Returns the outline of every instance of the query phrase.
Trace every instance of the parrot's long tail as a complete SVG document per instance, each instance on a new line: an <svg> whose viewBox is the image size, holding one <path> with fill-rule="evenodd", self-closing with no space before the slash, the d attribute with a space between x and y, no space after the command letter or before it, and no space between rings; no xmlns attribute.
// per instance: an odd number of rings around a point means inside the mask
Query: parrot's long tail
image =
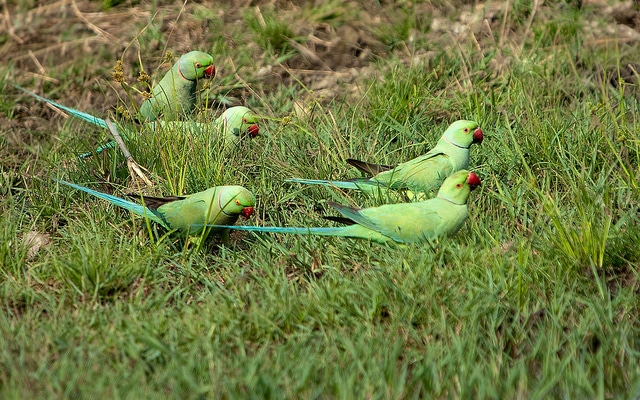
<svg viewBox="0 0 640 400"><path fill-rule="evenodd" d="M67 112L73 116L77 118L81 119L92 124L106 129L107 127L106 122L102 119L72 108L65 106L54 101L43 97L36 94L26 89L14 84L12 84L15 88L37 99L47 103L59 109Z"/></svg>
<svg viewBox="0 0 640 400"><path fill-rule="evenodd" d="M303 235L307 234L311 235L332 236L345 236L344 231L345 227L270 227L256 226L234 225L205 225L217 229L230 229L255 232L274 233L295 234L299 234Z"/></svg>
<svg viewBox="0 0 640 400"><path fill-rule="evenodd" d="M254 226L232 225L205 225L219 230L230 229L255 232L308 235L346 237L368 239L381 243L393 241L392 239L374 230L368 229L356 224L339 227L274 227ZM193 226L198 227L203 225Z"/></svg>
<svg viewBox="0 0 640 400"><path fill-rule="evenodd" d="M111 149L116 147L117 143L115 141L111 141L101 146L100 146L93 151L80 154L80 155L77 156L82 159L90 157L94 155L95 154L99 154L105 150Z"/></svg>
<svg viewBox="0 0 640 400"><path fill-rule="evenodd" d="M152 210L144 206L118 197L105 193L93 190L89 188L75 184L62 180L56 180L56 182L66 185L78 190L82 191L91 195L110 202L115 205L123 208L141 216L146 217L164 226L166 226L165 222Z"/></svg>
<svg viewBox="0 0 640 400"><path fill-rule="evenodd" d="M61 110L65 111L74 117L99 127L107 129L107 125L104 119L96 117L84 112L63 105L54 101L38 95L18 85L11 84L17 89L37 99L47 103ZM79 155L78 158L86 158L91 156L95 153L98 154L105 150L113 148L117 145L115 141L111 141L106 144L99 147L92 152L87 152Z"/></svg>
<svg viewBox="0 0 640 400"><path fill-rule="evenodd" d="M318 185L335 187L345 189L352 189L356 190L361 189L362 186L365 185L362 181L342 181L320 180L311 179L295 178L285 179L285 182L297 183L309 185Z"/></svg>

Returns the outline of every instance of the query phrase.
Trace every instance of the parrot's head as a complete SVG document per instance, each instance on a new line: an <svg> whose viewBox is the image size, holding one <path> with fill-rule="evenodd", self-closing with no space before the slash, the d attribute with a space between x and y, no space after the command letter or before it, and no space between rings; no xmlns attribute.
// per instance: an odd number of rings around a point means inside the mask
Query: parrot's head
<svg viewBox="0 0 640 400"><path fill-rule="evenodd" d="M456 204L466 204L469 195L471 191L481 184L481 181L475 173L467 170L459 170L445 179L440 188L437 196Z"/></svg>
<svg viewBox="0 0 640 400"><path fill-rule="evenodd" d="M243 137L247 134L252 138L253 138L259 135L258 117L246 107L240 106L236 106L228 109L223 113L225 124L225 129L230 132L239 137Z"/></svg>
<svg viewBox="0 0 640 400"><path fill-rule="evenodd" d="M179 72L186 80L195 81L204 78L213 78L215 75L215 67L213 63L213 57L206 53L199 51L193 51L183 55L177 62Z"/></svg>
<svg viewBox="0 0 640 400"><path fill-rule="evenodd" d="M443 135L444 140L458 147L469 148L474 143L481 143L483 140L483 132L476 121L463 120L459 120L450 125Z"/></svg>
<svg viewBox="0 0 640 400"><path fill-rule="evenodd" d="M237 216L241 215L246 218L248 218L252 216L254 212L254 208L256 200L254 195L247 189L241 186L225 186L219 196L220 207L223 213L229 216Z"/></svg>

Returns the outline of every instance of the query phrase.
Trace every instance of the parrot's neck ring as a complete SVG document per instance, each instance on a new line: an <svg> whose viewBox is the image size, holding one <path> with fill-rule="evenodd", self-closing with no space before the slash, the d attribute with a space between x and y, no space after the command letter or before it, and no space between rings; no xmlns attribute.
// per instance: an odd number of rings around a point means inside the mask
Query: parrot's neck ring
<svg viewBox="0 0 640 400"><path fill-rule="evenodd" d="M448 143L456 147L463 149L469 149L469 147L467 146L461 146L457 144L452 142L449 140L444 136L442 136L442 140L443 140Z"/></svg>
<svg viewBox="0 0 640 400"><path fill-rule="evenodd" d="M181 78L187 81L190 81L190 79L186 78L183 74L181 70L181 68L179 64L177 69L180 77Z"/></svg>
<svg viewBox="0 0 640 400"><path fill-rule="evenodd" d="M449 202L455 205L463 205L467 203L461 203L454 201L453 200L446 197L445 196L437 195L437 197Z"/></svg>

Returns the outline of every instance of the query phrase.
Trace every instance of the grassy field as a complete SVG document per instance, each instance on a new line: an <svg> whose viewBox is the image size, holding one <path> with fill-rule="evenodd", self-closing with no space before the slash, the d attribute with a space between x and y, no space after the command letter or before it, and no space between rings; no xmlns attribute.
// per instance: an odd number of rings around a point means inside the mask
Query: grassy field
<svg viewBox="0 0 640 400"><path fill-rule="evenodd" d="M637 398L640 394L640 188L640 152L638 82L639 38L632 22L618 25L620 12L637 13L630 3L612 10L605 2L505 2L474 4L441 2L377 4L328 1L316 5L266 2L240 7L224 3L209 7L169 2L126 2L103 11L90 1L47 9L25 0L9 2L12 29L2 34L0 170L0 398ZM288 177L339 178L360 176L343 161L351 157L387 164L398 163L427 152L450 123L460 118L478 120L486 136L482 145L472 147L470 167L484 182L470 197L470 218L456 236L431 244L392 246L351 239L235 233L228 248L214 238L198 249L105 202L55 184L56 177L119 195L139 191L152 195L177 195L224 184L241 184L255 193L258 203L251 224L324 227L323 215L333 215L327 200L364 207L381 203L358 193L284 183ZM224 105L243 103L262 115L260 135L227 157L196 139L178 141L172 135L134 135L128 143L135 159L149 170L154 187L140 187L131 180L121 154L113 151L81 161L74 156L105 142L107 132L55 112L10 87L12 81L65 104L101 116L114 115L115 108L129 109L142 98L110 78L116 60L122 57L126 81L135 86L141 62L156 80L171 63L160 63L167 50L176 56L193 48L213 53L219 75L200 92L200 120L212 120ZM29 39L17 54L16 42Z"/></svg>

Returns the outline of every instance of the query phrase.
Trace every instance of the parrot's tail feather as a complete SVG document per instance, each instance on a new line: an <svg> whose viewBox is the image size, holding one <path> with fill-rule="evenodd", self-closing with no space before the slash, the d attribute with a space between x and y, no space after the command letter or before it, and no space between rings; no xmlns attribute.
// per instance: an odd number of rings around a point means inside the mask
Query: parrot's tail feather
<svg viewBox="0 0 640 400"><path fill-rule="evenodd" d="M285 182L298 183L302 184L330 186L345 189L353 189L357 190L361 187L354 181L341 181L319 180L309 179L295 178L285 179ZM362 184L361 182L358 183Z"/></svg>
<svg viewBox="0 0 640 400"><path fill-rule="evenodd" d="M65 106L54 101L43 97L36 94L17 85L13 84L14 87L33 97L45 102L61 110L63 110L75 117L83 120L92 124L103 128L107 128L106 122L102 119L72 108Z"/></svg>
<svg viewBox="0 0 640 400"><path fill-rule="evenodd" d="M78 158L83 159L88 158L94 155L95 154L99 154L103 152L105 150L114 148L116 146L116 142L115 141L111 141L109 142L100 146L93 151L91 152L81 153L83 154L78 155Z"/></svg>
<svg viewBox="0 0 640 400"><path fill-rule="evenodd" d="M146 217L164 226L166 226L164 221L150 209L144 206L109 194L93 190L86 187L75 184L66 181L54 179L57 182L66 185L94 196L110 202L115 205L123 208L141 216Z"/></svg>
<svg viewBox="0 0 640 400"><path fill-rule="evenodd" d="M344 227L312 227L308 228L304 227L274 227L254 226L232 225L196 225L192 227L208 226L216 229L230 229L255 232L273 233L277 233L309 235L332 236L345 236Z"/></svg>
<svg viewBox="0 0 640 400"><path fill-rule="evenodd" d="M115 148L117 144L116 143L115 141L111 141L101 146L100 146L94 150L94 153L99 154L103 151L109 149Z"/></svg>
<svg viewBox="0 0 640 400"><path fill-rule="evenodd" d="M107 128L106 122L102 119L81 111L55 103L47 101L53 105L66 111L75 117L83 120L99 127L103 128Z"/></svg>
<svg viewBox="0 0 640 400"><path fill-rule="evenodd" d="M382 243L393 241L393 239L379 232L356 225L351 225L340 227L275 227L230 225L195 225L191 227L198 227L205 226L220 230L230 229L255 232L293 234L344 237L367 239Z"/></svg>
<svg viewBox="0 0 640 400"><path fill-rule="evenodd" d="M369 194L380 195L384 195L390 190L384 183L364 178L356 178L351 180L345 181L320 180L297 178L291 178L284 181L287 182L297 183L311 185L319 185L343 189L358 190Z"/></svg>

